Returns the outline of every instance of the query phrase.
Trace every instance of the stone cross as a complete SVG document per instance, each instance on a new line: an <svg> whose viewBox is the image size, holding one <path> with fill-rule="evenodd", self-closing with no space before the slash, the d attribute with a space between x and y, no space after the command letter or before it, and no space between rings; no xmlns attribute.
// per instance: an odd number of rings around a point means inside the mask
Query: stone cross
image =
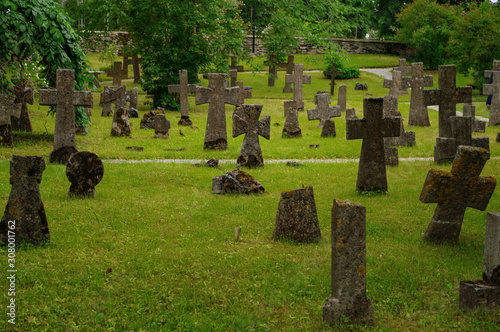
<svg viewBox="0 0 500 332"><path fill-rule="evenodd" d="M492 84L483 84L483 95L492 95L491 103L490 107L489 126L495 126L500 124L500 71L495 71L491 74L493 75L493 80Z"/></svg>
<svg viewBox="0 0 500 332"><path fill-rule="evenodd" d="M471 146L483 148L489 151L489 137L472 138L473 128L473 119L470 117L458 117L454 116L450 117L450 121L452 129L452 137L440 137L436 138L436 145L434 149L434 161L439 164L454 161L458 146L462 145L467 146Z"/></svg>
<svg viewBox="0 0 500 332"><path fill-rule="evenodd" d="M485 149L468 146L459 146L452 167L451 172L431 169L428 173L420 197L420 201L424 203L438 203L431 221L424 236L424 239L436 243L448 241L458 241L465 212L467 207L471 207L482 211L485 210L494 191L496 184L496 179L491 177L480 177L481 172L486 162L489 158L489 152Z"/></svg>
<svg viewBox="0 0 500 332"><path fill-rule="evenodd" d="M272 53L269 57L269 60L264 61L264 65L269 67L269 69L268 86L273 87L276 79L278 79L277 72L278 66L279 66L276 55Z"/></svg>
<svg viewBox="0 0 500 332"><path fill-rule="evenodd" d="M390 90L388 95L384 97L384 117L388 117L400 115L399 111L398 113L399 92L402 86L402 73L398 70L393 70L392 75L392 80L385 79L383 83L383 88L389 88Z"/></svg>
<svg viewBox="0 0 500 332"><path fill-rule="evenodd" d="M409 79L409 85L411 88L411 95L409 115L408 126L430 126L430 124L426 105L424 103L424 87L428 87L433 86L433 76L429 75L423 76L423 65L422 61L417 63L412 63L412 76L403 78L404 79Z"/></svg>
<svg viewBox="0 0 500 332"><path fill-rule="evenodd" d="M231 65L228 67L231 69L235 69L239 72L244 72L244 67L241 65L237 65L237 58L236 56L232 56L231 59Z"/></svg>
<svg viewBox="0 0 500 332"><path fill-rule="evenodd" d="M11 117L12 130L19 130L29 132L33 132L28 109L26 103L33 105L34 101L34 89L32 86L27 88L28 79L19 79L14 88L14 93L16 97L15 103L22 103L21 111L19 119L14 116Z"/></svg>
<svg viewBox="0 0 500 332"><path fill-rule="evenodd" d="M138 54L134 54L132 57L133 70L134 74L134 81L132 81L136 84L139 84L141 80L140 75L140 63L142 63L142 58L139 58Z"/></svg>
<svg viewBox="0 0 500 332"><path fill-rule="evenodd" d="M343 72L337 72L336 69L336 63L332 63L332 70L330 71L324 71L323 74L326 75L331 75L330 90L330 95L333 96L334 96L335 77L337 75L342 75L345 73Z"/></svg>
<svg viewBox="0 0 500 332"><path fill-rule="evenodd" d="M343 84L339 86L338 101L337 105L340 107L341 112L345 112L346 110L346 102L347 88L345 84Z"/></svg>
<svg viewBox="0 0 500 332"><path fill-rule="evenodd" d="M331 241L332 245L331 268L331 294L323 308L323 320L328 324L333 326L341 322L343 317L348 317L350 322L359 322L372 323L374 318L374 309L370 300L366 295L366 207L344 200L334 199L331 216Z"/></svg>
<svg viewBox="0 0 500 332"><path fill-rule="evenodd" d="M21 114L22 104L20 103L15 103L16 99L15 95L0 94L0 145L8 147L13 147L13 141L11 123L11 118L15 117L19 118Z"/></svg>
<svg viewBox="0 0 500 332"><path fill-rule="evenodd" d="M127 109L127 101L129 101L131 105L137 105L138 99L138 88L136 87L130 90L126 91L126 85L123 85L115 89L108 86L104 86L104 90L101 94L101 105L110 104L112 101L115 105L115 109L122 108ZM108 116L109 114L104 115L104 108L103 110L103 116Z"/></svg>
<svg viewBox="0 0 500 332"><path fill-rule="evenodd" d="M400 124L401 118L388 117L383 119L383 98L366 98L363 100L364 108L364 119L346 119L346 136L347 140L358 139L363 139L361 150L357 181L357 189L360 191L387 191L387 183L385 159L384 144L383 137L395 137L400 135Z"/></svg>
<svg viewBox="0 0 500 332"><path fill-rule="evenodd" d="M462 87L456 87L456 65L441 65L439 68L438 89L433 89L423 90L424 104L425 106L434 105L439 105L439 137L452 137L451 124L449 118L456 115L456 103L472 103L472 86Z"/></svg>
<svg viewBox="0 0 500 332"><path fill-rule="evenodd" d="M15 241L16 245L26 242L34 244L42 243L48 241L50 237L47 219L40 193L39 187L45 167L45 162L44 157L13 155L10 165L10 183L12 187L3 217L0 222L0 243L7 244L8 242L9 234L15 233Z"/></svg>
<svg viewBox="0 0 500 332"><path fill-rule="evenodd" d="M229 73L230 79L230 86L233 87L237 86L237 75L238 73L237 69L230 69Z"/></svg>
<svg viewBox="0 0 500 332"><path fill-rule="evenodd" d="M472 131L475 132L479 132L484 133L486 129L486 122L478 120L476 120L475 113L475 106L472 104L464 104L463 109L463 116L466 117L471 117L472 119Z"/></svg>
<svg viewBox="0 0 500 332"><path fill-rule="evenodd" d="M133 62L133 61L128 54L123 54L123 58L122 63L123 67L122 68L122 79L128 79L128 66L134 63Z"/></svg>
<svg viewBox="0 0 500 332"><path fill-rule="evenodd" d="M192 92L196 92L197 84L188 84L188 74L187 70L179 70L179 85L168 85L168 93L180 93L181 120L179 121L178 125L191 126L192 122L189 117L188 93Z"/></svg>
<svg viewBox="0 0 500 332"><path fill-rule="evenodd" d="M227 132L226 127L225 104L238 105L239 95L239 87L226 88L227 74L208 73L209 88L201 87L197 87L196 92L196 103L197 105L209 103L208 116L206 130L205 134L204 149L227 150Z"/></svg>
<svg viewBox="0 0 500 332"><path fill-rule="evenodd" d="M326 120L335 117L340 117L341 115L340 106L329 106L331 100L331 96L325 91L318 91L317 96L316 94L314 101L318 108L307 110L308 118L309 121L314 120L320 120L318 126L319 127L323 127Z"/></svg>
<svg viewBox="0 0 500 332"><path fill-rule="evenodd" d="M71 155L66 166L66 175L71 184L70 188L67 195L70 197L86 198L85 197L96 197L95 186L102 180L104 172L104 167L100 158L94 153L86 151L82 151Z"/></svg>
<svg viewBox="0 0 500 332"><path fill-rule="evenodd" d="M121 82L122 78L125 78L125 73L122 67L122 63L120 62L114 62L114 65L112 70L107 70L107 75L113 77L113 87L119 87L122 85Z"/></svg>
<svg viewBox="0 0 500 332"><path fill-rule="evenodd" d="M282 136L284 138L289 138L302 137L301 130L298 118L298 112L294 101L284 101L284 110L285 122L283 127Z"/></svg>
<svg viewBox="0 0 500 332"><path fill-rule="evenodd" d="M401 119L400 124L400 135L396 137L384 137L384 144L386 147L389 146L414 146L416 141L415 136L415 132L413 131L405 131L404 128L404 122L402 116L398 116L396 117ZM387 153L387 148L386 151Z"/></svg>
<svg viewBox="0 0 500 332"><path fill-rule="evenodd" d="M408 74L412 74L412 67L406 65L406 59L399 59L399 65L398 67L394 67L393 70L397 70L401 72L401 77L405 77ZM400 85L400 89L399 94L407 95L408 94L407 87L406 85Z"/></svg>
<svg viewBox="0 0 500 332"><path fill-rule="evenodd" d="M295 64L294 71L294 75L286 75L286 82L293 83L294 85L294 100L296 104L297 109L300 111L304 109L303 94L303 84L311 84L311 75L303 75L303 64Z"/></svg>
<svg viewBox="0 0 500 332"><path fill-rule="evenodd" d="M238 96L238 105L241 105L245 103L245 99L252 98L252 88L249 86L244 86L243 82L241 81L237 81L236 84L237 87L239 87Z"/></svg>
<svg viewBox="0 0 500 332"><path fill-rule="evenodd" d="M484 77L486 78L490 78L492 73L493 72L499 69L500 69L500 60L494 60L493 63L492 70L485 70L484 73Z"/></svg>
<svg viewBox="0 0 500 332"><path fill-rule="evenodd" d="M113 119L111 132L111 136L118 136L131 137L131 127L128 112L126 108L121 107L117 107L113 115Z"/></svg>
<svg viewBox="0 0 500 332"><path fill-rule="evenodd" d="M232 136L235 137L246 133L237 162L238 166L255 167L263 167L264 165L262 154L259 142L259 135L268 140L270 139L270 116L266 116L261 120L259 120L263 105L239 105L233 113L233 127Z"/></svg>
<svg viewBox="0 0 500 332"><path fill-rule="evenodd" d="M286 74L292 75L294 70L294 55L289 55L288 58L288 62L284 63L285 62L280 62L279 65L280 68L282 68L286 69ZM285 81L285 87L283 88L283 92L286 93L292 93L293 91L291 83L286 83Z"/></svg>
<svg viewBox="0 0 500 332"><path fill-rule="evenodd" d="M77 152L75 138L75 106L93 107L93 94L89 91L75 91L75 75L74 70L64 69L57 69L56 76L56 89L41 89L39 92L39 105L56 105L54 141L54 146L49 158L50 163L61 163L65 164L72 153Z"/></svg>
<svg viewBox="0 0 500 332"><path fill-rule="evenodd" d="M157 138L168 139L169 137L170 121L166 119L165 115L163 114L157 114L154 119L153 122L153 127L155 131L155 135L154 138Z"/></svg>

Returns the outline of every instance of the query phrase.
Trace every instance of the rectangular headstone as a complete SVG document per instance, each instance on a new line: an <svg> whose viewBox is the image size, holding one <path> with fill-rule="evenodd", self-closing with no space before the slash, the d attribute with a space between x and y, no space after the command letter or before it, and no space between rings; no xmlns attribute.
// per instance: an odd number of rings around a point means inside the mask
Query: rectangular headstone
<svg viewBox="0 0 500 332"><path fill-rule="evenodd" d="M486 228L484 257L483 280L494 285L500 286L500 212L489 212L487 215Z"/></svg>

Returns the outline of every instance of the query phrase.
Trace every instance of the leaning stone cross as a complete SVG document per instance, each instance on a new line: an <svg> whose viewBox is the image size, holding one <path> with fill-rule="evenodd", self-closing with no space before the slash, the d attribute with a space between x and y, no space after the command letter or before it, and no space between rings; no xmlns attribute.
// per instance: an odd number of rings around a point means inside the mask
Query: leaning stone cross
<svg viewBox="0 0 500 332"><path fill-rule="evenodd" d="M464 216L467 207L469 207L481 210L485 210L494 191L496 184L496 179L492 177L480 177L481 172L486 162L489 158L489 152L485 149L468 146L459 146L456 153L451 172L431 169L428 173L420 197L420 201L424 203L438 203L431 221L423 238L436 243L447 241L457 241L459 237Z"/></svg>
<svg viewBox="0 0 500 332"><path fill-rule="evenodd" d="M285 63L282 62L278 64L280 68L285 68L286 70L286 74L292 75L294 70L294 55L289 55L288 57L288 61ZM283 92L286 93L292 93L293 91L291 83L286 83L285 81L285 87L283 88Z"/></svg>
<svg viewBox="0 0 500 332"><path fill-rule="evenodd" d="M400 124L401 118L393 117L383 118L383 98L366 98L363 100L364 106L364 119L346 119L346 136L347 140L358 139L363 139L361 150L356 188L361 191L376 191L380 190L387 191L387 183L385 159L384 137L396 137L400 135Z"/></svg>
<svg viewBox="0 0 500 332"><path fill-rule="evenodd" d="M20 103L15 103L16 97L15 95L0 94L0 145L9 147L13 146L12 132L11 123L11 117L19 118L21 114L22 104Z"/></svg>
<svg viewBox="0 0 500 332"><path fill-rule="evenodd" d="M412 72L412 67L406 65L406 59L399 59L399 65L398 67L394 67L393 70L397 70L401 72L401 77L406 77L407 74L411 74ZM401 85L401 90L400 88L399 94L408 95L407 86Z"/></svg>
<svg viewBox="0 0 500 332"><path fill-rule="evenodd" d="M296 103L296 107L299 111L304 109L303 94L303 84L311 84L311 75L303 75L303 64L295 64L294 73L293 75L286 75L286 82L293 83L294 85L294 100Z"/></svg>
<svg viewBox="0 0 500 332"><path fill-rule="evenodd" d="M72 152L77 152L75 138L75 106L93 107L93 94L89 91L75 91L75 75L74 70L64 69L58 69L56 73L56 89L41 89L39 92L39 105L56 105L56 113L53 150L50 155L49 159L51 163L66 163ZM61 149L67 150L61 156L56 152Z"/></svg>
<svg viewBox="0 0 500 332"><path fill-rule="evenodd" d="M489 126L495 126L500 124L500 71L492 72L493 80L492 84L483 84L483 95L492 95L490 110L489 122Z"/></svg>
<svg viewBox="0 0 500 332"><path fill-rule="evenodd" d="M238 105L239 93L239 87L225 88L227 78L227 74L209 73L208 76L209 84L209 88L201 87L197 87L196 92L196 103L197 105L209 103L208 116L206 130L205 134L204 149L227 150L227 132L226 127L225 104Z"/></svg>
<svg viewBox="0 0 500 332"><path fill-rule="evenodd" d="M188 74L187 70L179 70L179 85L168 85L168 93L179 93L180 97L181 119L178 124L180 125L189 126L193 124L189 117L189 112L188 93L192 92L196 92L197 84L188 84Z"/></svg>
<svg viewBox="0 0 500 332"><path fill-rule="evenodd" d="M409 115L408 126L430 126L430 124L426 105L424 103L424 87L428 87L433 86L433 76L429 75L423 76L423 65L422 61L417 63L412 63L412 76L403 78L409 80L409 85L411 88L411 95Z"/></svg>
<svg viewBox="0 0 500 332"><path fill-rule="evenodd" d="M337 72L336 69L336 63L333 63L332 66L332 70L330 71L324 71L323 74L326 75L331 75L330 90L330 95L332 96L334 95L335 77L338 73L338 75L342 75L345 73L343 72Z"/></svg>
<svg viewBox="0 0 500 332"><path fill-rule="evenodd" d="M268 86L273 87L276 79L278 79L277 73L277 69L279 65L275 54L271 54L269 57L269 60L264 61L264 65L269 67L269 69Z"/></svg>
<svg viewBox="0 0 500 332"><path fill-rule="evenodd" d="M336 117L340 117L341 115L340 106L328 106L331 102L331 96L325 91L320 91L315 97L315 103L317 106L317 108L307 110L308 118L309 121L314 120L320 120L318 126L319 127L324 127L325 121L331 118Z"/></svg>
<svg viewBox="0 0 500 332"><path fill-rule="evenodd" d="M259 135L269 140L270 138L270 116L266 116L261 120L259 120L263 105L241 105L233 112L233 129L232 136L235 137L246 133L237 162L238 166L255 167L260 167L264 166L262 154L259 142Z"/></svg>

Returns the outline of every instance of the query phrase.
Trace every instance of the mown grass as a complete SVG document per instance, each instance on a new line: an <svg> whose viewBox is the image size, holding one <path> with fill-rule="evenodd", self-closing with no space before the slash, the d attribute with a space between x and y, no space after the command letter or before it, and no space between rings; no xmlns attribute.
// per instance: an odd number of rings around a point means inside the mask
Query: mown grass
<svg viewBox="0 0 500 332"><path fill-rule="evenodd" d="M367 291L375 310L374 326L354 325L346 321L337 329L376 331L398 330L467 331L495 331L500 323L500 312L463 313L458 308L458 286L460 281L481 279L486 212L500 210L500 195L495 191L486 211L467 210L458 244L434 245L423 242L422 235L431 219L436 205L421 203L418 197L429 168L450 170L450 165L436 166L430 161L401 161L399 167L387 169L389 188L388 194L361 194L355 191L357 164L353 161L338 163L311 163L308 159L359 158L361 140L345 140L345 119L336 118L337 138L322 138L316 121L308 122L306 112L299 114L303 139L282 139L283 100L293 98L281 92L284 82L281 76L274 88L268 88L265 73L243 73L238 77L253 87L254 97L246 103L263 103L263 115L270 114L272 126L271 140L260 139L265 159L299 159L302 166L290 167L283 163L266 163L265 168L247 171L262 183L267 192L259 196L216 196L211 194L212 178L235 168L243 137L231 138L231 113L235 106L227 106L228 151L203 151L207 105L194 106L194 97L190 96L191 115L195 128L177 127L178 112L166 112L172 123L169 140L153 139L153 130L139 130L139 119L130 119L134 126L131 138L110 138L112 118L101 118L99 106L93 110L91 133L87 136L77 136L77 147L94 152L104 159L105 174L94 199L77 200L66 197L69 186L64 166L47 164L40 187L51 231L51 243L41 247L21 246L17 248L17 331L172 331L270 331L330 331L322 322L322 308L331 291L330 255L331 208L333 199L348 199L367 207ZM271 240L276 211L282 191L298 188L304 185L313 185L322 239L318 244L299 245ZM0 148L0 199L5 205L10 191L8 159L14 154L48 156L52 148L54 119L46 114L48 108L35 105L30 107L35 134L15 133L13 149ZM417 146L398 149L401 157L432 157L437 132L437 112L429 111L432 127L416 128ZM354 91L355 80L340 81L348 86L348 107L354 107L362 117L362 99L367 93L380 98L389 91L382 88L382 78L364 72L358 81L368 82L369 91ZM189 163L114 163L108 159L137 159L176 158L201 160L212 158L230 159L219 168L194 167ZM492 158L481 174L500 177L500 144L493 142L499 127L487 127ZM315 91L328 89L328 81L313 73L313 84L304 88L306 108L312 108ZM410 96L401 96L400 110L407 120ZM142 116L149 109L141 92L139 109ZM242 227L241 241L233 242L234 227ZM144 152L128 151L125 146L144 146ZM7 251L1 248L0 253L6 271ZM0 322L0 330L12 329L5 319ZM473 96L479 110L482 106L481 96ZM94 105L98 105L101 88L94 95ZM308 144L320 144L319 149L310 149ZM164 151L183 147L186 151Z"/></svg>

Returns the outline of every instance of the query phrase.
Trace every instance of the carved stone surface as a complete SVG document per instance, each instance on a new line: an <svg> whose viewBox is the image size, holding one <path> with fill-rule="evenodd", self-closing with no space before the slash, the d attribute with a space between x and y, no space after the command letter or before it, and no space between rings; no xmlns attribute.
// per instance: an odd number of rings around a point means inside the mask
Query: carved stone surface
<svg viewBox="0 0 500 332"><path fill-rule="evenodd" d="M70 188L68 192L68 196L81 198L88 197L95 197L96 193L95 190L95 186L102 180L104 172L104 167L100 158L94 153L86 151L82 151L74 154L69 158L66 168L66 175L71 184Z"/></svg>
<svg viewBox="0 0 500 332"><path fill-rule="evenodd" d="M479 176L486 162L489 158L489 152L485 149L467 146L459 146L456 153L451 172L447 172L438 170L431 169L428 173L420 197L420 201L424 203L438 203L431 221L423 238L434 243L458 241L459 236L466 208L470 207L481 210L485 210L487 206L496 186L496 178Z"/></svg>
<svg viewBox="0 0 500 332"><path fill-rule="evenodd" d="M50 239L49 229L43 203L41 199L39 184L41 183L43 172L45 168L45 164L44 157L26 156L20 156L14 155L10 163L10 183L12 187L4 213L0 223L0 243L4 244L8 244L8 230L15 231L15 242L16 246L24 242L35 244L42 243ZM15 226L15 229L10 227Z"/></svg>
<svg viewBox="0 0 500 332"><path fill-rule="evenodd" d="M153 127L155 131L155 138L159 138L168 139L169 137L170 121L166 119L165 115L163 114L159 114L155 116L153 123Z"/></svg>
<svg viewBox="0 0 500 332"><path fill-rule="evenodd" d="M302 137L301 130L298 118L298 111L295 105L295 101L284 101L284 109L285 121L282 133L282 137L289 138Z"/></svg>
<svg viewBox="0 0 500 332"><path fill-rule="evenodd" d="M282 62L278 64L280 68L285 68L286 70L286 74L291 75L293 75L294 70L295 66L294 59L294 55L288 55L288 61L285 63ZM290 82L285 82L285 87L283 88L283 92L286 93L291 93L293 92L292 85Z"/></svg>
<svg viewBox="0 0 500 332"><path fill-rule="evenodd" d="M496 71L492 73L493 77L493 81L492 84L483 84L483 95L492 95L490 109L489 126L495 126L500 124L500 71Z"/></svg>
<svg viewBox="0 0 500 332"><path fill-rule="evenodd" d="M29 132L33 132L28 109L26 103L33 105L34 101L34 90L33 86L27 87L28 79L19 79L14 87L14 93L16 97L15 103L21 103L21 111L19 119L15 115L11 117L11 122L12 130L16 130Z"/></svg>
<svg viewBox="0 0 500 332"><path fill-rule="evenodd" d="M127 136L127 137L131 135L131 126L129 121L128 112L125 108L120 108L115 111L114 117L113 115L113 120L111 132L111 136Z"/></svg>
<svg viewBox="0 0 500 332"><path fill-rule="evenodd" d="M226 88L227 74L208 73L209 88L202 87L198 87L196 91L196 103L197 105L209 103L208 116L204 144L204 149L227 150L227 135L225 109L225 104L238 105L239 97L239 87Z"/></svg>
<svg viewBox="0 0 500 332"><path fill-rule="evenodd" d="M295 64L294 73L293 75L286 75L286 83L294 83L294 100L296 104L297 110L300 111L304 110L303 91L303 84L311 84L311 75L303 75L303 64Z"/></svg>
<svg viewBox="0 0 500 332"><path fill-rule="evenodd" d="M320 120L317 127L323 127L325 121L331 118L336 117L340 117L341 115L340 106L328 106L331 102L331 96L327 92L319 91L314 100L318 108L307 110L308 118L309 121L314 120Z"/></svg>
<svg viewBox="0 0 500 332"><path fill-rule="evenodd" d="M189 118L189 114L188 93L192 92L196 92L197 84L188 84L188 74L187 70L179 70L179 85L168 85L168 93L180 93L180 96L181 119L177 125L187 126L191 126L192 122Z"/></svg>
<svg viewBox="0 0 500 332"><path fill-rule="evenodd" d="M387 191L387 183L385 159L384 137L395 137L400 135L400 124L401 118L383 118L383 98L364 98L364 119L346 119L346 134L347 140L358 139L363 139L358 172L357 185L357 189L361 191Z"/></svg>
<svg viewBox="0 0 500 332"><path fill-rule="evenodd" d="M256 194L263 193L265 190L263 186L254 177L247 173L240 170L236 169L220 176L213 178L212 185L212 190L213 194Z"/></svg>
<svg viewBox="0 0 500 332"><path fill-rule="evenodd" d="M235 137L246 133L237 162L238 166L255 167L263 167L264 163L259 142L259 135L269 140L270 138L270 116L266 116L261 120L259 120L263 105L242 105L237 107L233 114L233 129L232 136Z"/></svg>
<svg viewBox="0 0 500 332"><path fill-rule="evenodd" d="M237 87L239 87L238 96L238 105L241 105L245 104L245 99L252 98L252 88L249 86L244 86L243 82L241 81L237 81L236 84Z"/></svg>
<svg viewBox="0 0 500 332"><path fill-rule="evenodd" d="M341 112L345 112L346 110L346 104L347 92L347 88L345 84L343 84L339 86L338 101L337 105L340 107Z"/></svg>
<svg viewBox="0 0 500 332"><path fill-rule="evenodd" d="M385 79L383 83L383 88L390 88L389 95L384 97L384 107L383 116L386 117L396 116L400 115L398 108L399 96L402 86L402 81L401 72L397 70L393 70L392 75L392 80Z"/></svg>
<svg viewBox="0 0 500 332"><path fill-rule="evenodd" d="M429 75L423 76L423 62L418 62L416 63L412 63L412 76L409 81L409 84L411 88L411 95L409 116L408 125L411 126L430 126L427 108L424 103L424 99L423 92L425 87L433 86L433 76Z"/></svg>
<svg viewBox="0 0 500 332"><path fill-rule="evenodd" d="M273 235L273 240L279 240L284 239L291 240L298 243L303 243L318 242L321 238L321 234L315 204L313 188L312 185L298 189L282 192L276 216L275 227Z"/></svg>
<svg viewBox="0 0 500 332"><path fill-rule="evenodd" d="M327 324L334 325L342 321L342 317L347 317L352 322L360 322L371 323L374 318L374 310L370 300L366 295L366 208L353 202L334 199L331 217L331 226L332 232L331 239L332 245L331 274L332 278L331 287L331 294L323 308L323 319Z"/></svg>
<svg viewBox="0 0 500 332"><path fill-rule="evenodd" d="M15 103L16 97L15 95L0 94L0 145L8 147L13 147L13 142L11 124L11 117L15 117L19 118L21 114L22 104L20 103Z"/></svg>
<svg viewBox="0 0 500 332"><path fill-rule="evenodd" d="M476 120L475 115L475 106L471 104L464 104L463 109L463 116L466 117L471 117L472 119L472 131L475 132L479 132L484 133L486 129L486 122L478 120Z"/></svg>

